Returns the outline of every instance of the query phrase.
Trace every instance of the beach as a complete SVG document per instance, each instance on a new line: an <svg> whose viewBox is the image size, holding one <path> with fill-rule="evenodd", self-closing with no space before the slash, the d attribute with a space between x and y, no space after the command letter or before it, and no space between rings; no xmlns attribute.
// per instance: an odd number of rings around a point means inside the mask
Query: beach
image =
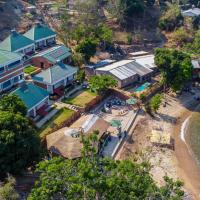
<svg viewBox="0 0 200 200"><path fill-rule="evenodd" d="M171 95L166 95L166 100L167 104L166 107L162 106L154 118L150 117L149 115L142 111L138 114L137 123L131 135L127 138L118 154L117 159L123 159L130 158L138 162L144 160L148 160L152 166L151 172L152 176L159 186L164 184L163 176L167 175L175 180L179 179L184 182L184 187L185 195L184 199L191 200L189 199L200 200L200 168L191 153L188 147L184 141L185 137L182 133L181 137L181 130L185 120L190 117L192 113L196 112L196 108L199 104L199 102L193 98L195 97L189 93L184 93L179 97L174 97ZM160 130L164 134L170 134L174 142L174 149L160 147L153 145L150 141L151 134L152 130ZM196 90L196 94L200 95L200 90Z"/></svg>

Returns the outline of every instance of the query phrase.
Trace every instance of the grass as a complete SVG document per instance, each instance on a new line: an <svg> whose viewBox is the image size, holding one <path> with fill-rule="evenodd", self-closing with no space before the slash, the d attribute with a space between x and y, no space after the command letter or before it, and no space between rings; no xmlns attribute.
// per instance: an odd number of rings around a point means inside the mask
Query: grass
<svg viewBox="0 0 200 200"><path fill-rule="evenodd" d="M42 126L39 131L39 136L42 138L51 132L52 132L53 128L53 126L59 126L68 119L74 114L74 111L70 110L66 108L64 108L60 110L59 109L58 113L55 114L50 120L51 121L49 121Z"/></svg>
<svg viewBox="0 0 200 200"><path fill-rule="evenodd" d="M33 73L37 68L31 65L25 68L24 69L24 73L29 74Z"/></svg>
<svg viewBox="0 0 200 200"><path fill-rule="evenodd" d="M63 102L66 103L79 106L81 107L85 107L86 105L87 104L92 101L92 100L96 98L97 94L92 92L89 90L85 90L83 91L77 95L75 95L75 96L71 98L63 99Z"/></svg>
<svg viewBox="0 0 200 200"><path fill-rule="evenodd" d="M129 34L127 32L123 32L118 31L114 32L114 39L112 40L122 42L124 43L127 43L127 38Z"/></svg>

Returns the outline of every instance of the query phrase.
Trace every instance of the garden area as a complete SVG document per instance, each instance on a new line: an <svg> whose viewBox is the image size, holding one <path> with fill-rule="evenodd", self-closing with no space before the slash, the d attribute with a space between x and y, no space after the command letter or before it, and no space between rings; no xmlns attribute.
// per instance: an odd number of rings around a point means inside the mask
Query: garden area
<svg viewBox="0 0 200 200"><path fill-rule="evenodd" d="M93 92L92 92L89 90L83 90L85 91L80 91L76 93L70 98L66 98L61 101L64 103L65 103L78 106L83 107L84 107L90 102L97 97L97 94Z"/></svg>
<svg viewBox="0 0 200 200"><path fill-rule="evenodd" d="M37 70L37 67L31 65L25 68L24 69L24 73L27 74L31 75L31 74Z"/></svg>
<svg viewBox="0 0 200 200"><path fill-rule="evenodd" d="M39 136L42 138L48 134L54 131L56 127L60 127L65 121L71 117L72 117L72 116L75 112L69 109L65 108L64 108L60 110L45 124L43 126L39 131Z"/></svg>

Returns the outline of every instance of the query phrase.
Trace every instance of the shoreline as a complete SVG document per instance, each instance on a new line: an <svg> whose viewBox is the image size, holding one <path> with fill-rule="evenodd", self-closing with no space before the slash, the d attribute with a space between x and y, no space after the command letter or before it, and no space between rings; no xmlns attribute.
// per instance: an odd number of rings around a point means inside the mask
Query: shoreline
<svg viewBox="0 0 200 200"><path fill-rule="evenodd" d="M185 112L181 113L180 114L177 124L175 124L173 132L173 136L175 141L175 152L177 171L179 177L183 179L185 188L190 191L195 199L198 200L200 199L200 167L197 162L195 157L192 154L190 148L187 143L187 137L188 136L184 135L184 140L181 139L183 139L181 133L182 130L184 125L187 126L186 121L187 123L190 117L195 111L198 106L197 105L194 111L186 110Z"/></svg>
<svg viewBox="0 0 200 200"><path fill-rule="evenodd" d="M163 177L166 175L175 180L179 179L184 182L184 187L185 195L184 200L200 200L200 168L196 160L191 154L187 145L187 137L183 135L183 125L186 124L185 120L190 117L193 113L197 112L197 107L200 107L199 102L194 99L194 96L188 93L184 93L184 94L177 98L166 94L167 106L161 106L156 116L152 118L145 112L140 112L137 118L137 122L132 134L127 138L124 144L121 149L118 153L118 160L127 159L133 159L140 162L141 159L148 160L152 167L150 172L154 180L159 186L163 186L164 182ZM163 134L170 134L174 141L174 149L164 148L156 146L150 140L152 130L161 130ZM200 95L200 90L196 90L196 94ZM143 156L139 156L141 152Z"/></svg>

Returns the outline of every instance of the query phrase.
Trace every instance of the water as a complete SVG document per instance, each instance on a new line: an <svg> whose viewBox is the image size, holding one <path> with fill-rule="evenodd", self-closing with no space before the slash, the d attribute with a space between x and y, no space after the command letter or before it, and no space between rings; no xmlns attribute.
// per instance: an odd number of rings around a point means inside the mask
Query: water
<svg viewBox="0 0 200 200"><path fill-rule="evenodd" d="M200 165L200 113L198 112L195 113L194 114L193 113L188 122L188 125L186 131L186 140L189 147L192 152L192 153Z"/></svg>
<svg viewBox="0 0 200 200"><path fill-rule="evenodd" d="M151 83L147 82L143 84L135 89L135 92L141 92L145 90L145 89L151 85Z"/></svg>

